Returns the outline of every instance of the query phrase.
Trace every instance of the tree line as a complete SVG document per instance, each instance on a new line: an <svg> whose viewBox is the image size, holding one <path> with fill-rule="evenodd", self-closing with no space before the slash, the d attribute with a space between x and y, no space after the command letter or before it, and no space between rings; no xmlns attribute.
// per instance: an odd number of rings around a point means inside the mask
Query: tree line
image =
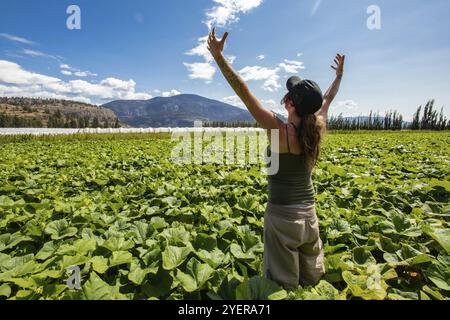
<svg viewBox="0 0 450 320"><path fill-rule="evenodd" d="M80 117L70 114L63 116L59 110L53 114L48 115L47 124L42 118L21 117L4 113L0 113L0 127L7 128L78 128L120 128L121 124L117 118L115 120L101 119L98 117Z"/></svg>
<svg viewBox="0 0 450 320"><path fill-rule="evenodd" d="M450 130L450 119L447 119L444 114L443 107L439 112L434 108L435 100L429 100L425 106L422 113L422 106L419 106L413 117L413 122L405 122L402 115L396 111L388 111L383 117L378 113L370 112L369 116L349 117L343 117L343 115L329 117L328 122L328 129L331 130Z"/></svg>

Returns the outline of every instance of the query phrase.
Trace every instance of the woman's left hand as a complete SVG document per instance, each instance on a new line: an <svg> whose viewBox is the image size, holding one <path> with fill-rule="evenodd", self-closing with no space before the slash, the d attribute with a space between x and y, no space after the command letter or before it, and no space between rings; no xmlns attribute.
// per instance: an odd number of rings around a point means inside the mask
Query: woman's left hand
<svg viewBox="0 0 450 320"><path fill-rule="evenodd" d="M228 36L228 32L225 32L225 33L220 41L216 38L215 29L216 28L213 28L209 35L207 45L208 43L208 49L214 58L218 56L223 52L224 48L225 42Z"/></svg>

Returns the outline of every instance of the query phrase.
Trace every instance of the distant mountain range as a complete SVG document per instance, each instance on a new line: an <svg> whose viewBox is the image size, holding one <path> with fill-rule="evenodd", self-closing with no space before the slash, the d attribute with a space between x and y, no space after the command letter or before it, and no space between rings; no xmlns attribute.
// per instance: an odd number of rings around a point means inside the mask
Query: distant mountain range
<svg viewBox="0 0 450 320"><path fill-rule="evenodd" d="M187 94L183 94L171 97L158 97L148 100L122 100L114 101L104 104L102 107L112 110L121 122L133 127L194 127L194 121L212 122L214 121L227 122L254 122L255 120L248 111L233 106L219 101L205 98L197 95Z"/></svg>

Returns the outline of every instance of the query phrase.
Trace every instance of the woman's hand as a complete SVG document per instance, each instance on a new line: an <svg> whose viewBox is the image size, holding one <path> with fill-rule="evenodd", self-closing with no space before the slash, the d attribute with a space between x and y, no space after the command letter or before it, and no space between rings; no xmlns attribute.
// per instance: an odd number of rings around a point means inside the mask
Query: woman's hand
<svg viewBox="0 0 450 320"><path fill-rule="evenodd" d="M228 32L225 32L225 33L220 41L216 38L215 29L216 28L213 28L209 35L207 43L208 45L208 49L214 58L218 57L223 51L224 49L225 42L228 36Z"/></svg>
<svg viewBox="0 0 450 320"><path fill-rule="evenodd" d="M334 60L335 65L330 66L336 71L336 76L338 77L342 77L344 72L345 56L346 55L337 54Z"/></svg>

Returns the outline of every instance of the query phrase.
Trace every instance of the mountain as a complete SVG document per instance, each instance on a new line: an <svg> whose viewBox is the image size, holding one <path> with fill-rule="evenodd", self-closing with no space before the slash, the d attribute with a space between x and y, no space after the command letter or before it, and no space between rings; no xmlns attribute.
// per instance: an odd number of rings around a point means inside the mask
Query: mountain
<svg viewBox="0 0 450 320"><path fill-rule="evenodd" d="M222 102L205 98L197 95L186 94L169 97L158 97L148 100L120 100L107 103L102 107L112 110L122 122L133 127L194 127L194 121L213 122L211 121L230 122L254 122L253 118L249 112Z"/></svg>
<svg viewBox="0 0 450 320"><path fill-rule="evenodd" d="M0 127L43 127L62 128L66 127L71 128L100 127L116 127L120 126L118 119L114 113L109 109L89 104L73 101L54 99L42 99L15 97L8 98L4 97L0 99Z"/></svg>

